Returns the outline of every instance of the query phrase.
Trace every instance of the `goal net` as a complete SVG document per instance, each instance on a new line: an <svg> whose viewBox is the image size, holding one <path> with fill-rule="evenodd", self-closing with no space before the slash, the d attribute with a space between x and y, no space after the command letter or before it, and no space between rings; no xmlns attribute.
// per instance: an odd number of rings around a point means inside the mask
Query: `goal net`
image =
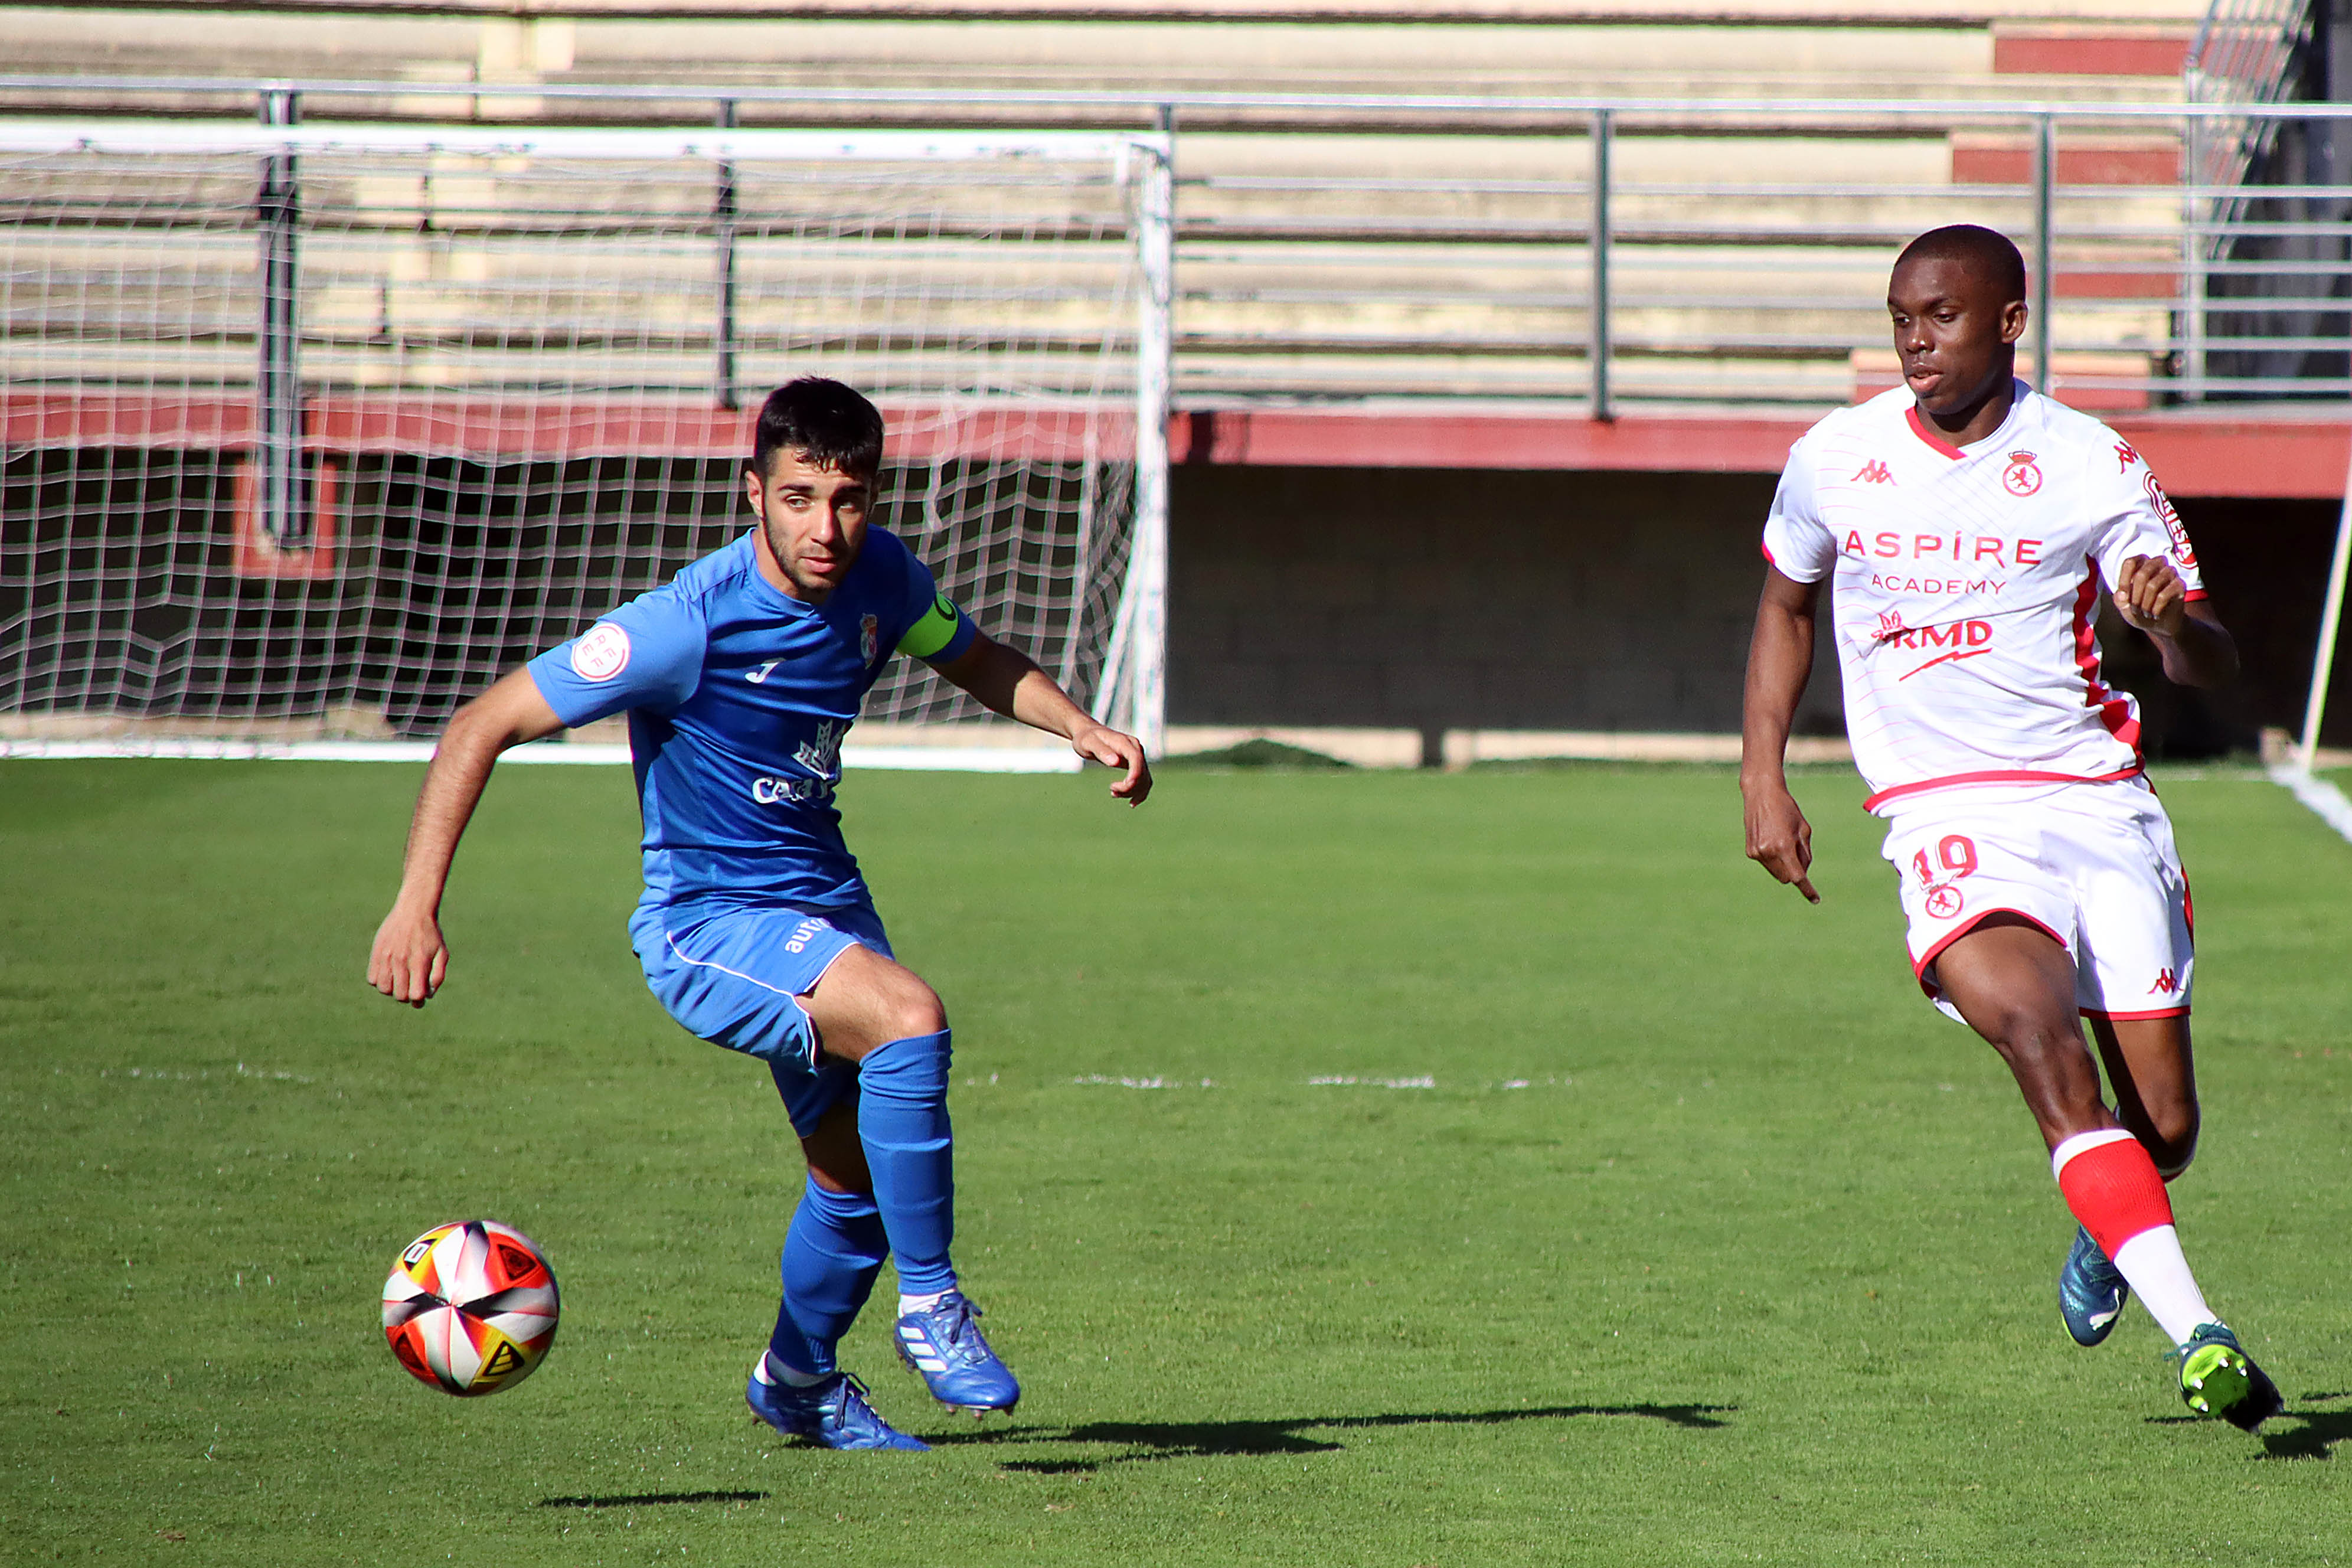
<svg viewBox="0 0 2352 1568"><path fill-rule="evenodd" d="M1101 716L1158 734L1163 621L1168 179L1165 143L1148 136L539 130L99 121L0 124L0 737L147 729L251 737L425 736L493 679L747 527L740 471L765 391L803 374L838 377L881 405L890 431L877 523L899 532L988 630L1027 652ZM924 723L981 716L921 665L898 660L867 701L866 719Z"/></svg>

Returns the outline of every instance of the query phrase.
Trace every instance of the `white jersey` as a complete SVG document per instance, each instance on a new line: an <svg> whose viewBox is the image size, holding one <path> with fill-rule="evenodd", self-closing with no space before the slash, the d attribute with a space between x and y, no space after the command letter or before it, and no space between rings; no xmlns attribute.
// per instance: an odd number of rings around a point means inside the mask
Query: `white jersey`
<svg viewBox="0 0 2352 1568"><path fill-rule="evenodd" d="M1964 448L1949 446L1920 420L1906 386L1826 416L1794 445L1764 531L1765 554L1781 574L1806 584L1834 571L1832 623L1843 675L1848 732L1874 812L1896 798L1956 785L2105 781L2136 775L2142 768L2137 700L2105 684L2093 626L2101 595L2129 555L2168 556L2192 599L2204 597L2193 551L2170 501L2136 450L2105 425L2018 384L2010 416L1992 435Z"/></svg>

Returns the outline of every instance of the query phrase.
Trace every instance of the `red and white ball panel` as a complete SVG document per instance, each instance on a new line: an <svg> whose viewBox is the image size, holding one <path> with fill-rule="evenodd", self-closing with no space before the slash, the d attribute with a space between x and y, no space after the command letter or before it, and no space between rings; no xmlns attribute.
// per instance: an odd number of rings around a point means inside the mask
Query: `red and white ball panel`
<svg viewBox="0 0 2352 1568"><path fill-rule="evenodd" d="M520 1382L537 1365L553 1341L559 1315L557 1282L536 1245L520 1231L495 1220L445 1224L425 1232L403 1250L385 1283L383 1300L383 1331L397 1359L416 1378L461 1397L493 1393Z"/></svg>

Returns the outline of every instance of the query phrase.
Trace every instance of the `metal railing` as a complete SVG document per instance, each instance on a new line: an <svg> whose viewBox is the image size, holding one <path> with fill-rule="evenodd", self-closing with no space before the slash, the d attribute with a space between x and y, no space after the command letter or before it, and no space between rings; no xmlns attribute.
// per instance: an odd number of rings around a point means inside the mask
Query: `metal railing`
<svg viewBox="0 0 2352 1568"><path fill-rule="evenodd" d="M2200 152L2219 128L2324 125L2352 119L2352 105L1634 100L1276 94L877 90L554 83L515 85L0 77L0 112L64 96L292 113L312 123L437 103L457 116L524 93L558 110L714 123L1077 124L1166 129L1176 145L1172 400L1180 406L1431 399L1578 407L1604 420L1625 409L1684 406L1826 407L1894 381L1882 300L1886 265L1905 239L1941 222L1981 221L2019 239L2032 279L2027 372L2086 407L2120 410L2216 401L2307 402L2352 396L2351 321L2336 295L2352 252L2352 184L2269 185L2263 158L2215 166ZM715 331L708 350L724 382L735 353L730 327Z"/></svg>

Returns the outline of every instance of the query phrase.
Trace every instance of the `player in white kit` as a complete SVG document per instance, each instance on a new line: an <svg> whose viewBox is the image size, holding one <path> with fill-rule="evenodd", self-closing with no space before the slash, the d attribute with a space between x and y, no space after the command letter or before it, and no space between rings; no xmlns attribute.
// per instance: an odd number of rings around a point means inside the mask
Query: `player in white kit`
<svg viewBox="0 0 2352 1568"><path fill-rule="evenodd" d="M2078 1343L2101 1343L2134 1290L2177 1346L2182 1397L2191 1409L2252 1429L2281 1406L2276 1390L2207 1304L2181 1251L2164 1184L2188 1168L2200 1124L2189 1041L2193 910L2167 816L2143 775L2137 701L2104 683L2094 623L2104 585L2126 622L2152 638L2173 681L2207 688L2235 678L2236 649L2205 602L2192 546L2153 473L2116 432L2014 379L2015 344L2026 326L2023 263L2014 245L1989 229L1959 225L1920 236L1895 263L1888 300L1906 384L1823 419L1794 445L1763 535L1769 565L1749 658L1742 784L1748 856L1811 900L1810 828L1783 776L1788 729L1811 669L1820 584L1833 580L1832 618L1851 742L1899 879L1914 973L1935 1005L1979 1031L2010 1066L2052 1153L2053 1173L2081 1228L2060 1278L2061 1315Z"/></svg>

